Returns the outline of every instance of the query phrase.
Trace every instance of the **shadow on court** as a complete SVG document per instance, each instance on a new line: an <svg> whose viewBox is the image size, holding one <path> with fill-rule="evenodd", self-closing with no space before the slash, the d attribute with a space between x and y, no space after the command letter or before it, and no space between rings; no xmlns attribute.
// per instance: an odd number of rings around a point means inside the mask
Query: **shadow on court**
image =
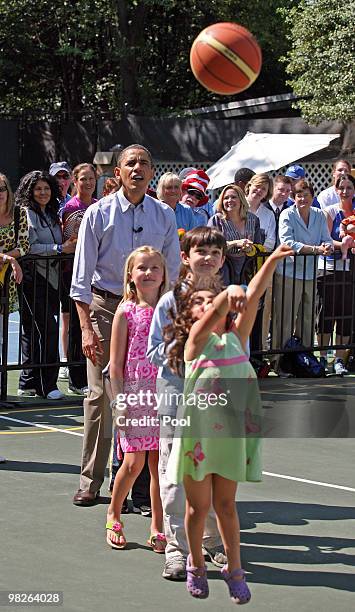
<svg viewBox="0 0 355 612"><path fill-rule="evenodd" d="M76 465L71 465L60 463L50 463L27 461L19 461L13 460L1 465L1 470L11 472L16 472L44 474L80 474L80 466Z"/></svg>
<svg viewBox="0 0 355 612"><path fill-rule="evenodd" d="M25 421L21 423L0 419L0 454L5 455L9 462L0 466L1 491L2 557L1 588L15 590L59 590L64 592L64 612L111 612L115 610L126 612L168 610L172 612L202 610L206 612L234 609L218 569L208 562L210 597L206 602L195 601L188 595L184 584L162 580L163 556L152 553L146 542L150 532L150 520L134 513L122 517L128 545L125 551L112 551L106 543L105 529L106 511L110 499L107 495L108 479L101 488L102 496L92 508L73 507L72 497L78 486L82 439L82 409L78 407L52 407L48 409L38 406L31 410L2 411L4 416ZM313 612L315 607L327 612L342 612L353 609L355 550L355 519L354 494L348 491L268 477L261 483L240 484L238 495L238 508L241 524L242 558L252 590L250 609L262 612ZM264 467L271 472L353 487L354 440L330 439L287 439L281 437L264 441ZM262 395L271 394L278 407L287 407L289 416L292 407L300 406L310 383L281 386L279 382ZM63 431L46 431L31 426L32 422L55 428ZM344 400L344 388L336 398ZM320 392L315 384L316 398ZM323 387L320 396L327 394Z"/></svg>

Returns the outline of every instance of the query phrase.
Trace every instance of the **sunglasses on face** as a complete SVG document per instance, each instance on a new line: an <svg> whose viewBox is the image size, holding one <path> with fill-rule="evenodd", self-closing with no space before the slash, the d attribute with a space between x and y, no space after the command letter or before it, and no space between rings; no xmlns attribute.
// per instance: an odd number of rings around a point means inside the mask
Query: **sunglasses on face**
<svg viewBox="0 0 355 612"><path fill-rule="evenodd" d="M7 186L5 185L1 186L0 187L0 192L4 192L8 191Z"/></svg>
<svg viewBox="0 0 355 612"><path fill-rule="evenodd" d="M204 196L199 191L192 189L187 189L187 193L192 196L193 196L198 200L202 200Z"/></svg>

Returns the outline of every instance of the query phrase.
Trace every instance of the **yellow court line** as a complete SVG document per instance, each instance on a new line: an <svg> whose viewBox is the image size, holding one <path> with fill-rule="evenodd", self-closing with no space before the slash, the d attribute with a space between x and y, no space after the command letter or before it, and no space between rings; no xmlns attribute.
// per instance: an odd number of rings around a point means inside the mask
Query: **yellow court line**
<svg viewBox="0 0 355 612"><path fill-rule="evenodd" d="M57 433L59 429L54 429L46 430L48 429L45 429L41 430L33 430L18 432L12 432L14 431L8 432L0 432L0 435L21 435L32 434L53 433ZM65 428L66 431L70 431L83 429L85 427L83 426L80 426L76 427L69 427Z"/></svg>
<svg viewBox="0 0 355 612"><path fill-rule="evenodd" d="M3 415L0 415L0 421L3 420L12 422L36 428L40 430L44 430L55 431L60 433L64 433L73 436L84 437L84 434L76 431L71 431L65 428L59 428L52 426L48 426L42 423L31 422L16 418Z"/></svg>
<svg viewBox="0 0 355 612"><path fill-rule="evenodd" d="M52 407L44 408L38 407L40 408L26 409L27 408L20 410L13 409L6 411L1 411L0 414L14 414L32 412L53 411L69 410L74 409L82 409L82 406L64 407L57 407Z"/></svg>

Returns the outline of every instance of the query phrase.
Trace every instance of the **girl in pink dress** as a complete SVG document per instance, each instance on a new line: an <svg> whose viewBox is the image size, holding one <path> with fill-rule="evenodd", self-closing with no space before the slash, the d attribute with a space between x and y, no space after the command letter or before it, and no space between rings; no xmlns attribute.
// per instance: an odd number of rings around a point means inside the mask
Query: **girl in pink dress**
<svg viewBox="0 0 355 612"><path fill-rule="evenodd" d="M157 368L147 360L146 355L148 337L153 311L160 297L168 288L166 264L161 253L150 246L142 246L131 253L126 262L124 277L124 300L115 313L112 329L110 351L110 376L113 395L117 397L116 402L117 425L120 431L120 443L124 456L123 463L117 473L112 494L111 503L108 509L106 526L107 534L107 543L113 548L125 548L126 542L120 517L123 503L135 480L142 470L147 450L149 453L148 462L151 478L150 491L152 511L151 534L148 543L156 553L163 553L165 549L166 539L162 531L162 509L160 497L158 473L159 439L159 421L156 410L155 399Z"/></svg>

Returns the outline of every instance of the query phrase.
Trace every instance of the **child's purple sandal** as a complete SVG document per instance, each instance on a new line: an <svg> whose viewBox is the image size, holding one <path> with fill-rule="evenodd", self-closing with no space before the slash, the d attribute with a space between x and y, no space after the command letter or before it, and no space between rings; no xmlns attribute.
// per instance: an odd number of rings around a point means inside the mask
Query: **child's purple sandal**
<svg viewBox="0 0 355 612"><path fill-rule="evenodd" d="M245 576L245 571L242 569L237 569L229 573L226 566L224 566L221 571L222 576L225 581L228 585L230 596L233 602L237 604L243 604L248 602L251 598L251 594L246 581ZM237 576L242 576L242 580L236 580L233 578Z"/></svg>
<svg viewBox="0 0 355 612"><path fill-rule="evenodd" d="M209 590L207 578L207 566L201 567L202 568L191 566L191 556L188 554L186 566L187 578L187 583L186 583L188 592L195 598L203 599L207 598L209 594Z"/></svg>

